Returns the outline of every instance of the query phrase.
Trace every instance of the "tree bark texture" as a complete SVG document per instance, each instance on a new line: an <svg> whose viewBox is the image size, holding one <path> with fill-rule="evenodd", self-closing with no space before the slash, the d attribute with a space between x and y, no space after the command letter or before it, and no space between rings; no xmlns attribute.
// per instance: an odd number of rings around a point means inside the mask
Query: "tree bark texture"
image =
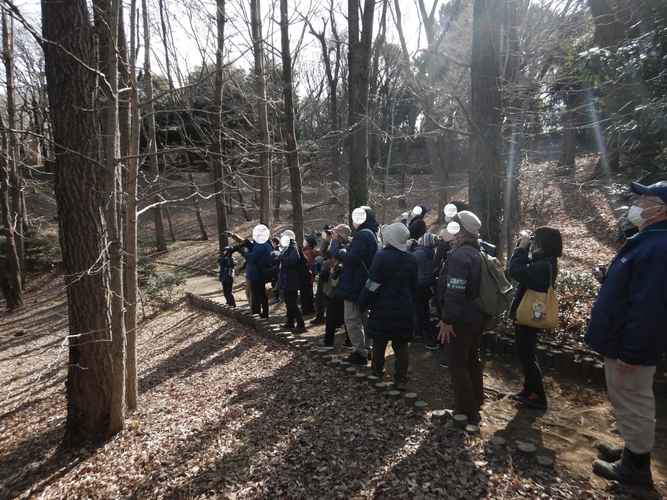
<svg viewBox="0 0 667 500"><path fill-rule="evenodd" d="M251 0L251 24L255 65L254 66L255 87L257 94L257 112L260 143L259 161L260 183L260 221L271 228L271 218L272 198L271 192L270 145L265 78L263 41L262 37L260 5L259 0Z"/></svg>
<svg viewBox="0 0 667 500"><path fill-rule="evenodd" d="M471 66L471 118L475 134L470 137L469 180L469 198L471 210L479 217L482 223L481 232L483 238L495 244L499 243L502 202L501 197L504 175L503 171L501 126L502 120L500 82L500 25L499 21L502 17L502 0L474 0Z"/></svg>
<svg viewBox="0 0 667 500"><path fill-rule="evenodd" d="M289 40L289 23L287 9L287 0L280 0L282 68L284 88L285 125L286 135L286 161L290 176L292 204L293 230L298 241L303 240L304 232L301 173L297 149L294 113L294 96L292 74L292 65Z"/></svg>
<svg viewBox="0 0 667 500"><path fill-rule="evenodd" d="M369 196L368 189L369 162L368 153L368 125L367 121L368 109L369 77L374 11L375 4L374 0L365 0L362 19L360 19L360 9L359 0L348 0L349 48L348 54L349 80L348 88L349 97L349 214L356 208L367 204Z"/></svg>
<svg viewBox="0 0 667 500"><path fill-rule="evenodd" d="M44 38L52 42L44 44L46 77L56 156L55 192L57 203L64 272L67 289L69 321L69 357L67 383L67 417L64 441L65 445L80 446L100 442L111 435L110 419L114 388L113 380L113 350L111 342L111 301L109 286L109 267L105 265L107 247L105 181L107 173L101 159L100 128L96 111L97 74L91 69L96 67L94 40L96 36L85 0L42 0L42 22Z"/></svg>

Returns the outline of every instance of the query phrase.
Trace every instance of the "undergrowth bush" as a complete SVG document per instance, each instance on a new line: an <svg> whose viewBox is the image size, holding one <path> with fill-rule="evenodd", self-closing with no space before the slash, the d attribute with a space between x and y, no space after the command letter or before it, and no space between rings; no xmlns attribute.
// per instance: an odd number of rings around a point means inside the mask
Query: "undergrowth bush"
<svg viewBox="0 0 667 500"><path fill-rule="evenodd" d="M62 263L62 256L57 232L41 234L34 230L29 230L24 233L24 260L26 270L30 271L41 268L46 266L50 267ZM8 249L7 240L5 236L0 236L0 261L6 262Z"/></svg>
<svg viewBox="0 0 667 500"><path fill-rule="evenodd" d="M162 308L166 309L170 307L174 301L174 296L178 293L183 291L186 283L187 277L186 273L182 271L168 272L151 275L148 279L144 288L145 295Z"/></svg>
<svg viewBox="0 0 667 500"><path fill-rule="evenodd" d="M560 312L560 327L566 332L579 333L583 335L600 286L596 280L589 271L573 271L560 269L557 277L555 291L558 297Z"/></svg>

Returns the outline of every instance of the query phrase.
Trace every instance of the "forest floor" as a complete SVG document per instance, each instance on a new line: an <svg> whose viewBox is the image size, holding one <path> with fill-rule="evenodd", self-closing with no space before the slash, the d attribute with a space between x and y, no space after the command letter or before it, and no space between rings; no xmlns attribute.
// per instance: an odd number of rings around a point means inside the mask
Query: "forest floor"
<svg viewBox="0 0 667 500"><path fill-rule="evenodd" d="M522 382L515 359L484 353L486 396L480 437L468 436L374 392L298 352L266 338L234 320L198 309L182 297L171 309L159 312L140 307L141 331L137 341L139 369L139 408L128 416L126 429L99 447L73 450L59 447L66 419L67 305L62 274L56 269L28 275L24 309L0 315L0 498L582 498L660 498L667 493L666 400L658 396L656 449L653 456L654 490L612 484L592 474L590 462L597 456L591 446L598 438L620 443L612 410L600 383L550 369L544 371L550 409L541 411L523 408L508 397ZM524 187L533 193L522 209L532 228L549 223L562 229L566 245L562 268L585 270L612 257L617 247L614 211L617 201L608 187L583 182L590 165L583 164L574 177L553 179L547 171L535 171ZM157 260L188 267L188 289L198 294L222 301L221 286L216 280L217 241L195 241L190 208L171 211L176 233L185 236ZM436 364L443 351L427 351L422 344L411 344L409 388L427 402L430 410L452 407L449 373ZM305 194L309 228L340 220L339 205L328 202L313 179ZM515 447L521 442L533 443L540 453L555 460L551 470L519 457ZM434 197L427 176L417 176L408 206ZM494 435L506 438L508 450L491 449L485 442ZM450 190L453 197L464 198L462 179L455 176ZM271 308L272 323L280 323L285 311L281 302ZM254 223L234 220L236 233L249 234ZM310 328L303 337L319 341L324 331L322 326ZM244 306L243 281L239 280L235 291L239 306ZM348 355L339 348L341 334L337 335L334 357ZM435 227L435 215L427 214L428 227ZM387 370L391 372L394 358L389 350ZM205 205L211 227L214 209Z"/></svg>

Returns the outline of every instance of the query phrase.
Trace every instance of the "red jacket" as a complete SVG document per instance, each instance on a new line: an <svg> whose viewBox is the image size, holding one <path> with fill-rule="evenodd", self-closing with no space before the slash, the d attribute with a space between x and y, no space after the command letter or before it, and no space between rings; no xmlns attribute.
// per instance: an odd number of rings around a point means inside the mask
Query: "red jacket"
<svg viewBox="0 0 667 500"><path fill-rule="evenodd" d="M314 262L315 258L319 256L319 251L309 246L303 248L304 255L308 258L309 264L309 268L312 274L314 266ZM314 274L310 281L311 285L315 280Z"/></svg>

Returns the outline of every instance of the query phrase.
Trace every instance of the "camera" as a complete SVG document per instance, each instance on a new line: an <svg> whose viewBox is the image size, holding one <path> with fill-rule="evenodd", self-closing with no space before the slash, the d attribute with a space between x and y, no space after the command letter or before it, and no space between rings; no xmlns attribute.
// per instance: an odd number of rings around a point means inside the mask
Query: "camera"
<svg viewBox="0 0 667 500"><path fill-rule="evenodd" d="M248 250L248 251L252 251L253 246L253 242L246 238L241 242L237 244L227 248L226 252L230 255L234 253L235 252L239 252L240 254L244 248Z"/></svg>

